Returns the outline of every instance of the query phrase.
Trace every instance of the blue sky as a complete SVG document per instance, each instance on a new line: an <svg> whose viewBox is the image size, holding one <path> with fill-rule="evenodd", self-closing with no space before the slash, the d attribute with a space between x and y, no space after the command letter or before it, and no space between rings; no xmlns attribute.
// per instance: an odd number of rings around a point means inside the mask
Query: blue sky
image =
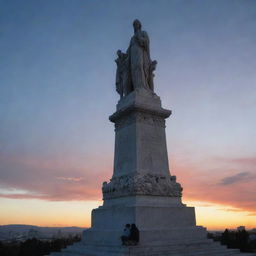
<svg viewBox="0 0 256 256"><path fill-rule="evenodd" d="M25 1L14 1L1 0L0 5L0 38L0 78L0 186L3 198L15 198L15 191L26 191L24 198L30 197L42 200L93 200L100 199L100 182L111 177L114 146L114 129L107 117L114 112L118 97L114 89L116 67L114 61L117 48L126 51L132 32L132 21L136 18L140 19L151 40L151 57L158 61L155 79L155 90L162 100L164 107L172 109L173 114L167 122L167 139L171 172L177 175L178 179L184 186L184 195L191 199L212 201L255 211L255 198L250 195L255 184L256 134L256 77L255 73L256 59L256 5L255 1L221 0L123 1L67 1L63 0ZM219 185L219 191L223 186L222 180L230 177L244 184L242 195L245 199L245 205L229 197L235 186L229 189L230 194L223 198L212 195L200 198L200 184L210 182ZM189 170L193 170L193 179L189 179Z"/></svg>

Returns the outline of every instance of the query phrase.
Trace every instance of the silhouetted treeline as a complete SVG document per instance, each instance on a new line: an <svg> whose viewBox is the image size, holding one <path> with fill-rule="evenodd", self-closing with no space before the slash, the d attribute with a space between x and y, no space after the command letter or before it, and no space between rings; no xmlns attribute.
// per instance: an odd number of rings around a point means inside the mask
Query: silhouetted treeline
<svg viewBox="0 0 256 256"><path fill-rule="evenodd" d="M80 236L71 236L73 237L55 239L48 241L42 241L35 238L26 240L27 241L17 243L17 242L4 243L0 242L0 255L3 256L41 256L49 254L51 252L56 252L76 242L80 241Z"/></svg>
<svg viewBox="0 0 256 256"><path fill-rule="evenodd" d="M250 233L245 230L237 231L231 231L227 229L221 234L222 235L217 236L211 233L208 233L208 238L211 238L215 240L215 241L219 241L222 243L221 244L225 245L229 248L238 249L240 249L241 252L256 252L256 240L254 239L255 240L250 239Z"/></svg>

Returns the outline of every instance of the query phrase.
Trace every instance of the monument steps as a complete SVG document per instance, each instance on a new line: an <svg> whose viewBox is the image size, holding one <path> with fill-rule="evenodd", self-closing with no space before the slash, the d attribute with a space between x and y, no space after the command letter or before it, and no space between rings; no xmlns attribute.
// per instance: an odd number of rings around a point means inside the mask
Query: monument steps
<svg viewBox="0 0 256 256"><path fill-rule="evenodd" d="M50 255L55 256L103 256L107 256L105 255L114 256L120 255L124 256L128 256L132 255L139 256L231 256L235 255L246 256L255 256L256 254L246 253L242 253L237 249L228 249L224 246L210 240L205 240L204 242L191 244L184 244L168 246L154 246L150 247L140 246L93 246L87 246L81 243L78 243L68 247L61 252L52 254Z"/></svg>
<svg viewBox="0 0 256 256"><path fill-rule="evenodd" d="M211 247L215 247L217 246L225 248L227 247L215 243L210 239L198 240L194 240L190 239L192 240L186 240L185 242L180 240L179 241L175 241L174 240L172 244L164 245L166 246L161 245L141 246L142 245L134 246L119 246L99 245L91 246L84 244L81 242L67 248L71 249L72 247L79 248L77 247L84 248L86 245L86 248L90 248L92 249L96 247L101 248L101 250L106 250L114 252L122 250L124 252L130 249L138 251L143 251L146 249L151 250L149 251L155 250L159 251L159 247L160 248L164 250L170 250L170 248L173 250L178 249L182 246L188 248L198 247L199 248L201 246L206 247L204 246Z"/></svg>
<svg viewBox="0 0 256 256"><path fill-rule="evenodd" d="M237 255L244 256L255 256L255 254L245 253L240 253L240 251L235 249L228 249L221 251L217 250L213 251L212 250L208 248L204 248L204 250L198 251L199 250L189 251L175 251L177 252L171 251L147 252L133 252L135 251L120 252L120 251L115 253L107 251L103 252L99 254L99 250L97 253L97 256L104 256L109 255L114 256L118 255L127 256L133 255L140 256L233 256ZM75 252L73 251L66 251L53 253L50 255L55 256L95 256L95 254L88 252L82 252L80 247L80 251Z"/></svg>

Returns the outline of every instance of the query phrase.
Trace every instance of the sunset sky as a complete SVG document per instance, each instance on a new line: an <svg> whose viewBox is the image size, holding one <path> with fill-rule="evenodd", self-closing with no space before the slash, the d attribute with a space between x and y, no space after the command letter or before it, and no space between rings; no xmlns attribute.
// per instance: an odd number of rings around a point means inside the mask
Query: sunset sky
<svg viewBox="0 0 256 256"><path fill-rule="evenodd" d="M166 132L171 175L175 175L184 188L183 203L196 207L197 223L211 229L234 228L244 224L248 229L256 226L256 0L160 0L100 1L78 0L74 1L62 0L0 0L0 224L32 224L44 226L90 226L90 212L101 204L101 183L111 178L113 168L114 128L107 118L115 111L115 106L119 98L115 91L116 49L126 50L133 32L132 23L135 18L139 18L150 37L151 57L158 61L155 77L155 91L161 98L165 108L172 109L173 114L167 121Z"/></svg>

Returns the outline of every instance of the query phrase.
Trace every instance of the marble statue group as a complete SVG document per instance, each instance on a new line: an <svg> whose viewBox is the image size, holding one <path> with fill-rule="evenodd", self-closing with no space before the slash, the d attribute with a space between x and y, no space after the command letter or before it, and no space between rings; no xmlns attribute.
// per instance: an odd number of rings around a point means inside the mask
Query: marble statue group
<svg viewBox="0 0 256 256"><path fill-rule="evenodd" d="M125 54L120 50L117 51L117 55L118 57L115 61L117 65L116 78L116 90L119 94L121 98L127 95L131 92L137 88L142 88L154 91L153 77L154 77L153 71L155 70L157 62L155 60L151 61L150 55L149 44L149 38L147 32L141 30L142 25L140 21L136 19L133 23L134 30L134 34L131 39L129 46Z"/></svg>

